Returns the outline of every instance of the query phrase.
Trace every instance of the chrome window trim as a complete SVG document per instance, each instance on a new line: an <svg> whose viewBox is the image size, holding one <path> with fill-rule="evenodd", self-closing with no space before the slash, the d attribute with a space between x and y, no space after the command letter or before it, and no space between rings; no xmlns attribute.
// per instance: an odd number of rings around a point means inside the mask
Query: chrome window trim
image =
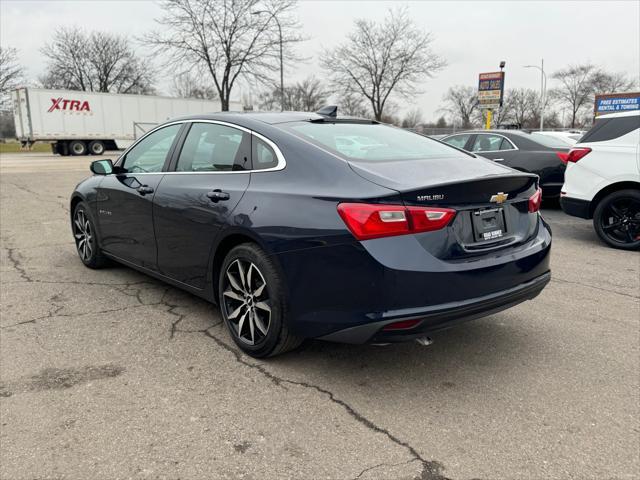
<svg viewBox="0 0 640 480"><path fill-rule="evenodd" d="M507 137L503 135L495 133L491 132L493 133L476 133L477 136L484 135L491 135L495 136L500 137L508 141L511 146L513 147L512 149L502 150L477 151L475 151L471 150L470 152L475 154L476 153L480 154L481 153L485 153L506 152L516 150L516 151L520 149Z"/></svg>
<svg viewBox="0 0 640 480"><path fill-rule="evenodd" d="M227 122L217 120L201 119L190 119L186 120L180 120L163 124L147 132L134 143L127 148L116 160L115 165L119 165L131 149L132 149L140 142L149 135L163 128L178 124L191 123L211 123L238 129L258 138L263 141L272 148L276 155L278 161L275 167L264 169L257 169L233 171L197 171L183 172L173 171L145 172L135 173L135 175L143 175L174 174L181 175L204 174L212 174L216 175L225 174L241 174L270 172L283 170L286 166L286 160L281 151L275 143L264 136L245 127Z"/></svg>

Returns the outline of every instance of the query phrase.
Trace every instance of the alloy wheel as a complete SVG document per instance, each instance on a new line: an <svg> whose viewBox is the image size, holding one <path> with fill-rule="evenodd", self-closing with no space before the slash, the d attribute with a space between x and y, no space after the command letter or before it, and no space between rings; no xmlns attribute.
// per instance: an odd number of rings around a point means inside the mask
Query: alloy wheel
<svg viewBox="0 0 640 480"><path fill-rule="evenodd" d="M89 261L93 253L93 243L94 241L90 222L85 213L81 208L75 213L74 224L74 235L78 253L83 261Z"/></svg>
<svg viewBox="0 0 640 480"><path fill-rule="evenodd" d="M606 206L600 219L602 230L606 236L610 238L613 242L628 244L636 242L640 240L640 201L636 199L624 197L613 200Z"/></svg>
<svg viewBox="0 0 640 480"><path fill-rule="evenodd" d="M245 259L236 259L228 267L225 273L221 304L226 318L229 322L238 338L243 342L250 345L257 345L266 338L271 324L271 304L267 284L263 275L255 264Z"/></svg>

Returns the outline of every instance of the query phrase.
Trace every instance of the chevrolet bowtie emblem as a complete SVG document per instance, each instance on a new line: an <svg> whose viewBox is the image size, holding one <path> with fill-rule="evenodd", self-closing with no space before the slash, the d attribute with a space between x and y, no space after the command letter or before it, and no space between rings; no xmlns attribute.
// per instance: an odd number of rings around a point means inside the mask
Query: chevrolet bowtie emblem
<svg viewBox="0 0 640 480"><path fill-rule="evenodd" d="M491 202L500 204L506 201L509 195L502 192L500 192L496 194L491 196L490 201Z"/></svg>

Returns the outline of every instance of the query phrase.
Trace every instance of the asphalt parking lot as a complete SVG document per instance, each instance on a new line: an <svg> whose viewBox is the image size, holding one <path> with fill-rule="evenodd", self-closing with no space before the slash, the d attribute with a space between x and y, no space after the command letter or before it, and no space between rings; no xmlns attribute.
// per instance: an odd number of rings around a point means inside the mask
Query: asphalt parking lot
<svg viewBox="0 0 640 480"><path fill-rule="evenodd" d="M354 346L309 341L293 353L263 362L240 354L222 326L217 307L123 266L92 272L78 261L69 228L68 197L76 183L87 175L90 158L54 157L44 154L3 154L0 158L1 309L0 314L0 479L231 478L260 479L397 479L637 479L640 472L640 254L609 249L599 242L589 221L568 217L556 208L542 211L553 228L552 282L538 298L507 311L434 335L434 345Z"/></svg>

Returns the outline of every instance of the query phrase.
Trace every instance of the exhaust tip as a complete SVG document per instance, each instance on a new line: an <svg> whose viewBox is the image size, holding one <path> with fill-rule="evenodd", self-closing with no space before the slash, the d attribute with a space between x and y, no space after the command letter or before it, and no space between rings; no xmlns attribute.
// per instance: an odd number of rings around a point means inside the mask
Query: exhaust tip
<svg viewBox="0 0 640 480"><path fill-rule="evenodd" d="M433 341L430 337L426 336L424 336L422 337L416 338L416 342L421 345L424 346L428 346L432 344L434 342Z"/></svg>

